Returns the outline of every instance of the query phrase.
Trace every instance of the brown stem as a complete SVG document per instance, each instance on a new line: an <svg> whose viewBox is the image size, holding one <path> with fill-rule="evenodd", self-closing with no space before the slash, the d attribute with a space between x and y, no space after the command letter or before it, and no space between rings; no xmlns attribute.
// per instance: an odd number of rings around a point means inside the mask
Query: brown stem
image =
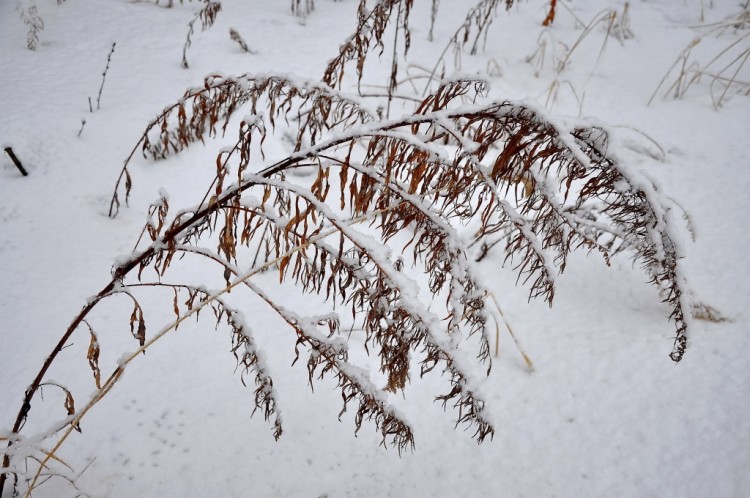
<svg viewBox="0 0 750 498"><path fill-rule="evenodd" d="M125 276L131 271L150 258L157 252L156 245L151 245L146 250L127 262L117 267L114 271L112 280L92 299L83 308L71 323L46 360L33 381L25 392L21 407L18 413L14 424L11 433L16 434L20 432L31 408L31 401L39 388L46 373L73 333L99 301L112 293ZM248 182L225 193L221 198L196 212L186 221L167 230L162 238L162 242L169 242L175 240L178 236L197 222L206 218L221 207L232 197L239 194L254 185L254 182ZM273 165L262 172L262 176L269 177L304 158L288 158ZM0 496L2 496L8 473L4 472L10 465L10 455L7 451L3 458L2 469L0 476ZM9 437L8 447L12 446L13 442Z"/></svg>
<svg viewBox="0 0 750 498"><path fill-rule="evenodd" d="M113 42L111 49L108 55L107 62L106 66L102 74L102 80L97 98L97 111L100 107L100 101L102 93L110 63L112 55L115 49L116 43Z"/></svg>
<svg viewBox="0 0 750 498"><path fill-rule="evenodd" d="M22 428L31 408L31 402L48 370L66 344L73 333L99 301L111 294L126 275L135 268L155 255L158 249L156 244L152 244L143 252L117 267L114 271L111 281L92 299L88 302L74 319L47 358L33 381L25 392L21 407L17 415L11 434L18 434ZM181 234L198 222L207 218L213 213L221 208L233 197L240 194L257 183L249 181L225 192L215 201L198 210L185 221L166 230L160 241L160 245L173 241ZM260 177L267 178L303 160L308 156L289 157L270 166L259 173ZM8 473L4 471L10 466L10 455L7 451L3 458L2 469L0 473L0 496L2 496ZM346 137L322 146L326 148L333 147L346 141ZM10 437L7 447L11 447L14 441ZM396 127L404 123L397 123L386 128Z"/></svg>

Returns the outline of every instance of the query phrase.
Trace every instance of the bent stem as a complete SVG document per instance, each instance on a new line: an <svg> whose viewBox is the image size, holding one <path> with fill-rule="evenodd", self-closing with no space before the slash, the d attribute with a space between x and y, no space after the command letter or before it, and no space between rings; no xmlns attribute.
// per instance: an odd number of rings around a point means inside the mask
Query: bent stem
<svg viewBox="0 0 750 498"><path fill-rule="evenodd" d="M228 293L237 286L244 283L255 275L264 271L285 258L289 257L297 252L305 249L317 241L334 233L334 229L310 239L304 244L300 244L277 258L249 271L227 286L203 300L197 305L163 328L136 350L126 356L108 378L102 386L90 400L76 415L73 419L66 423L67 428L53 448L49 451L41 462L37 471L25 496L29 498L46 464L51 458L58 459L55 454L88 412L92 408L107 395L121 377L123 372L132 361L147 349L185 321L213 302L220 301L221 296Z"/></svg>
<svg viewBox="0 0 750 498"><path fill-rule="evenodd" d="M97 294L89 301L74 319L47 358L31 384L25 392L23 401L13 426L11 433L16 434L20 432L31 408L31 401L39 388L45 375L74 332L81 324L98 302L115 292L124 277L143 262L154 256L157 252L157 244L152 244L146 250L115 269L112 280ZM220 199L198 210L185 221L167 230L161 239L164 243L173 241L196 223L204 219L220 209L232 196L237 195L254 185L253 181L243 185L239 185L236 190L231 190L223 194ZM303 159L302 156L283 160L271 166L261 174L271 175ZM3 457L2 470L0 474L0 495L1 497L7 478L6 470L10 465L10 455L7 451ZM8 446L12 445L14 441L8 440Z"/></svg>
<svg viewBox="0 0 750 498"><path fill-rule="evenodd" d="M185 320L197 314L204 308L214 302L220 301L222 296L241 284L246 284L251 277L263 272L296 253L304 250L323 239L337 232L337 229L333 228L308 239L302 244L297 245L285 253L241 275L233 282L210 296L163 328L136 350L125 357L87 404L71 419L66 420L67 427L58 441L50 451L45 451L45 458L41 461L38 469L25 496L29 497L36 486L39 478L48 461L53 459L67 465L57 457L56 453L89 411L93 407L107 395L133 360L172 330L176 330ZM400 208L405 202L401 202L392 206L376 210L351 220L349 224L357 224L368 220L377 215Z"/></svg>

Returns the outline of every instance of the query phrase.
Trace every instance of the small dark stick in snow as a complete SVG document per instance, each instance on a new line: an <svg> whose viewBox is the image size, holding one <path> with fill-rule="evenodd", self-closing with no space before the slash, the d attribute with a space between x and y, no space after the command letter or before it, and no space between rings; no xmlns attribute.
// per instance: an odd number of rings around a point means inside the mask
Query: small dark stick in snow
<svg viewBox="0 0 750 498"><path fill-rule="evenodd" d="M8 155L19 170L23 176L28 176L28 174L15 154L10 146L5 146L4 150Z"/></svg>
<svg viewBox="0 0 750 498"><path fill-rule="evenodd" d="M84 127L86 123L86 121L85 119L81 119L81 127L78 132L77 135L77 137L80 137L83 131Z"/></svg>

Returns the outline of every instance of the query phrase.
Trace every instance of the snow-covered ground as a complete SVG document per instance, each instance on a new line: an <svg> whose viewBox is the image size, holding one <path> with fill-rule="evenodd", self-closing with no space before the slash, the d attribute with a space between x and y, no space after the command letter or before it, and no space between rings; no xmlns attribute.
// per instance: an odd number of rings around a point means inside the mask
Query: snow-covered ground
<svg viewBox="0 0 750 498"><path fill-rule="evenodd" d="M372 424L365 423L356 437L351 413L338 418L342 400L334 385L321 381L311 393L304 361L290 368L295 348L281 325L256 309L243 309L261 335L274 375L285 432L277 443L260 415L253 416L252 390L242 385L231 354L229 333L209 320L186 323L132 364L110 394L85 417L82 434L73 434L56 455L77 475L75 486L56 476L37 489L33 496L390 496L509 496L750 497L750 339L748 335L750 171L750 63L741 64L750 52L750 25L715 25L749 12L747 2L735 0L635 1L581 0L559 2L553 25L542 28L548 2L529 0L498 11L479 55L461 54L458 68L449 52L446 73L489 74L491 99L527 99L557 119L581 116L608 123L620 159L656 179L665 193L687 212L694 237L683 227L685 273L697 295L730 319L721 323L695 320L685 358L677 366L669 359L674 331L667 308L640 268L622 254L608 268L597 254L576 253L558 282L554 306L532 301L498 251L480 267L535 369L528 371L508 332L500 331L499 354L483 387L496 432L493 440L477 445L466 432L453 429L454 415L432 400L446 381L414 374L403 399L393 399L414 427L416 448L399 456L395 448L382 449ZM187 56L189 69L179 67L188 26L202 3L189 1L167 9L145 0L35 0L44 25L36 51L26 49L27 31L12 0L0 5L0 143L11 147L30 174L23 178L5 153L0 160L0 437L8 437L26 389L72 319L90 297L108 283L114 258L132 252L150 204L164 188L174 209L198 204L213 176L216 153L233 140L213 139L158 163L135 156L131 202L113 219L107 216L110 196L122 164L150 120L208 74L283 73L316 80L356 24L356 0L318 0L306 19L291 14L288 1L224 0L213 28L195 31ZM441 1L432 43L427 41L431 2L417 1L410 21L412 48L401 62L401 94L420 94L424 80L473 1ZM123 353L137 349L128 326L129 312L116 303L102 305L90 322L102 340L101 371L110 372ZM84 399L95 389L85 357L90 335L81 329L47 375ZM61 392L50 386L35 400L22 436L31 437L65 417ZM703 68L715 74L733 63L716 81L707 73L676 99L664 95L684 65L678 57L697 36L701 40L687 55L684 67ZM369 62L361 91L380 92L389 72L391 48L388 44L379 65ZM154 327L173 318L170 302L148 311ZM244 53L227 35L235 27L255 53ZM115 47L97 110L101 74L113 42ZM268 143L269 163L285 152L284 141ZM353 358L376 371L377 358ZM286 305L305 312L312 304L294 301ZM618 12L611 25L601 9ZM593 26L587 37L577 19ZM184 269L200 277L201 268ZM663 86L647 105L666 73Z"/></svg>

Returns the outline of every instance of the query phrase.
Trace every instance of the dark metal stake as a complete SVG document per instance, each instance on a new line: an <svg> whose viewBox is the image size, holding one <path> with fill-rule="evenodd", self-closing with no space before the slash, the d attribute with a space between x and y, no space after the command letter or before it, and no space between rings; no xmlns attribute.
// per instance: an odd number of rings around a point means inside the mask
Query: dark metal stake
<svg viewBox="0 0 750 498"><path fill-rule="evenodd" d="M8 155L19 170L23 176L28 176L27 172L22 165L20 161L16 156L13 151L11 147L6 147L4 150Z"/></svg>

